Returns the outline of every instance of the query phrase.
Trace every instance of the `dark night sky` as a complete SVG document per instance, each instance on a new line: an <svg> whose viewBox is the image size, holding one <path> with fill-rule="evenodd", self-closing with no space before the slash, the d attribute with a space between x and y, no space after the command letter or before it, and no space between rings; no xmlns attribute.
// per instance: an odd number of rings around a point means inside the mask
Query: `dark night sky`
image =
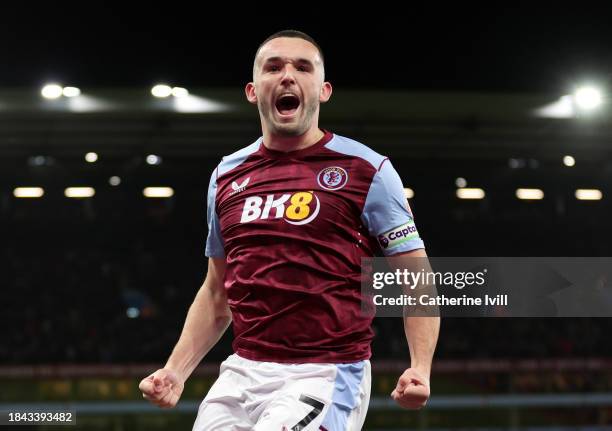
<svg viewBox="0 0 612 431"><path fill-rule="evenodd" d="M37 87L49 80L82 87L147 86L161 80L188 87L205 86L241 86L249 79L252 57L259 42L274 31L285 28L296 28L310 33L324 48L328 77L336 87L399 88L410 90L443 91L563 92L574 82L589 78L607 82L612 73L612 12L605 10L594 10L575 2L573 8L551 7L547 10L528 7L471 9L449 9L442 4L420 9L410 6L405 12L395 8L353 10L350 15L329 12L323 7L317 15L298 16L297 12L269 15L255 14L256 2L251 9L244 5L232 4L233 11L206 11L173 3L143 5L142 11L98 3L86 3L76 8L54 4L43 10L33 3L17 11L3 11L0 20L0 87ZM311 3L278 3L278 9L307 8Z"/></svg>

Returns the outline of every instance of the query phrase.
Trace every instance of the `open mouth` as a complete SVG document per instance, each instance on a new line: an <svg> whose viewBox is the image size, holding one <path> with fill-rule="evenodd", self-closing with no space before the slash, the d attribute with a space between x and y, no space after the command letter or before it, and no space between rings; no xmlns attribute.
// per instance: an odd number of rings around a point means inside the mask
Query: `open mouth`
<svg viewBox="0 0 612 431"><path fill-rule="evenodd" d="M289 116L295 114L300 104L300 99L296 96L292 94L284 94L279 97L276 101L275 105L277 110L281 115L285 116Z"/></svg>

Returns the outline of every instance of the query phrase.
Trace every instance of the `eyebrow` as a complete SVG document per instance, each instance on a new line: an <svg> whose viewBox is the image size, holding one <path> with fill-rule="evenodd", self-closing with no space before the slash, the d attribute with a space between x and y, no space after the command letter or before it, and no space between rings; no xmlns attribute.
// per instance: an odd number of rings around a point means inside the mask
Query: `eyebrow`
<svg viewBox="0 0 612 431"><path fill-rule="evenodd" d="M284 59L285 58L278 56L274 56L276 57L270 57L264 60L263 63L264 64L275 62L283 61ZM314 66L313 62L307 59L303 58L298 58L295 62L300 64L304 64L309 65L309 66L314 68Z"/></svg>

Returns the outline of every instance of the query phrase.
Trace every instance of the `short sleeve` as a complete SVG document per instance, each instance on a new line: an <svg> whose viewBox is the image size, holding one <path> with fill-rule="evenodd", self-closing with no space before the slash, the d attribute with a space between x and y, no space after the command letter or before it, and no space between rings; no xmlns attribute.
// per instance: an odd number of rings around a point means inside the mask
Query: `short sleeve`
<svg viewBox="0 0 612 431"><path fill-rule="evenodd" d="M208 234L206 242L205 254L207 257L220 258L224 258L225 256L224 243L221 232L219 220L216 210L217 172L218 167L212 173L209 185L207 197L207 218Z"/></svg>
<svg viewBox="0 0 612 431"><path fill-rule="evenodd" d="M404 192L404 188L401 179L389 160L385 160L380 168L373 178L365 203L361 219L372 237L376 238L385 256L425 248L418 232Z"/></svg>

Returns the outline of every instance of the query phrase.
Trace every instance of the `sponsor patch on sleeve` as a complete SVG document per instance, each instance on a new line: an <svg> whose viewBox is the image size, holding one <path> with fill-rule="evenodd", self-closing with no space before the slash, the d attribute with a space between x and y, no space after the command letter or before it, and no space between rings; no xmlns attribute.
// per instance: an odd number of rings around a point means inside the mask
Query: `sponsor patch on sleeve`
<svg viewBox="0 0 612 431"><path fill-rule="evenodd" d="M392 248L407 241L419 238L419 234L412 218L410 218L408 222L377 236L380 246L384 249Z"/></svg>

